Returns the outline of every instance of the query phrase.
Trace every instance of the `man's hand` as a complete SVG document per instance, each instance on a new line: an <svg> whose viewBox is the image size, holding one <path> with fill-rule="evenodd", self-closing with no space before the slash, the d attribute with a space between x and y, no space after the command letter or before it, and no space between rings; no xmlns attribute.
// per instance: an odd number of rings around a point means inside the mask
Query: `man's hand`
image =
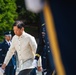
<svg viewBox="0 0 76 75"><path fill-rule="evenodd" d="M37 67L38 66L38 62L35 58L32 64L32 66Z"/></svg>
<svg viewBox="0 0 76 75"><path fill-rule="evenodd" d="M38 71L42 71L42 66L38 66L37 69Z"/></svg>
<svg viewBox="0 0 76 75"><path fill-rule="evenodd" d="M5 70L6 64L2 64L1 68L4 70Z"/></svg>
<svg viewBox="0 0 76 75"><path fill-rule="evenodd" d="M7 64L2 64L2 66L0 68L0 74L3 75L3 74L5 71L4 72L6 65Z"/></svg>

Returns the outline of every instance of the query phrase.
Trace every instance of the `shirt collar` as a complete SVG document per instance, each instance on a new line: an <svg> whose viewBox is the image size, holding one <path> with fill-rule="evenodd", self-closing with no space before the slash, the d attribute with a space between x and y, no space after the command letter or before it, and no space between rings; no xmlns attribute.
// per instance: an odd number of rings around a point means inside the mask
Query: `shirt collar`
<svg viewBox="0 0 76 75"><path fill-rule="evenodd" d="M10 43L12 42L10 41L4 40L9 44Z"/></svg>

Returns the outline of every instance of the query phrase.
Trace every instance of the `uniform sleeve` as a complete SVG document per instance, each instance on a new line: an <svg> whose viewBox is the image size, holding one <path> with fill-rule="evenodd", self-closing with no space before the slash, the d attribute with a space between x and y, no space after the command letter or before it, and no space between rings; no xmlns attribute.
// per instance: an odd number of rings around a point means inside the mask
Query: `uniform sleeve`
<svg viewBox="0 0 76 75"><path fill-rule="evenodd" d="M38 66L42 66L42 64L41 55L38 61Z"/></svg>
<svg viewBox="0 0 76 75"><path fill-rule="evenodd" d="M37 48L37 44L35 38L34 37L30 37L30 40L29 40L31 48L34 53L36 53Z"/></svg>
<svg viewBox="0 0 76 75"><path fill-rule="evenodd" d="M9 62L13 55L15 51L14 43L14 39L12 39L12 42L10 47L6 55L4 62L4 64L8 65Z"/></svg>
<svg viewBox="0 0 76 75"><path fill-rule="evenodd" d="M41 56L43 51L44 43L42 36L42 33L40 31L39 37L39 41L36 53L35 58L37 60L38 60L40 56Z"/></svg>

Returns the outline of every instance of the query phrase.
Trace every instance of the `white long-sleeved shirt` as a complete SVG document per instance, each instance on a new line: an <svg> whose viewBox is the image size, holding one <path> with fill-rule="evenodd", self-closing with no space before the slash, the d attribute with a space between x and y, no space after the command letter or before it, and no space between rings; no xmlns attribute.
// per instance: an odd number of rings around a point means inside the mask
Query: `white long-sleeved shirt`
<svg viewBox="0 0 76 75"><path fill-rule="evenodd" d="M25 33L27 32L22 32L24 33L19 37L16 35L12 38L12 42L10 47L5 58L4 62L7 66L8 63L15 51L17 51L19 61L20 67L21 70L29 68L33 68L32 63L34 58L34 54L35 54L37 48L37 44L34 37L29 34Z"/></svg>

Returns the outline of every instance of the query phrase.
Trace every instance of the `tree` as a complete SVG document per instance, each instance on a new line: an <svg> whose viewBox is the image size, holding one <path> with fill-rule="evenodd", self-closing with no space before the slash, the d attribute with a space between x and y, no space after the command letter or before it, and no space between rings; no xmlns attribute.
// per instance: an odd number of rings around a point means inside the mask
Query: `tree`
<svg viewBox="0 0 76 75"><path fill-rule="evenodd" d="M15 1L17 0L0 0L0 34L6 32L4 31L11 30L12 29L12 25L14 21L17 17L17 14L16 9L17 9Z"/></svg>

